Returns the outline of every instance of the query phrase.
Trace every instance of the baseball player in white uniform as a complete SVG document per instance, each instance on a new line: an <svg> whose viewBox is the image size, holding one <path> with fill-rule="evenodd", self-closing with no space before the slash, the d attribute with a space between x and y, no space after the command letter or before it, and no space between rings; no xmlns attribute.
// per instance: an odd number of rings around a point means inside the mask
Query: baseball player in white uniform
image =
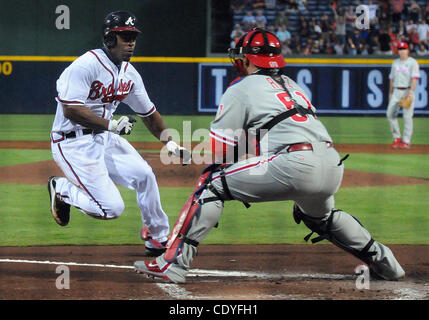
<svg viewBox="0 0 429 320"><path fill-rule="evenodd" d="M166 252L152 261L135 261L136 271L155 278L178 283L185 282L190 265L197 252L198 245L217 224L226 201L237 200L244 203L291 200L295 202L293 213L296 223L303 222L313 232L305 238L308 240L314 232L319 235L312 242L326 239L365 262L373 275L386 280L398 280L406 274L389 248L374 240L369 233L356 218L341 210L335 209L334 196L341 184L344 168L343 162L333 145L332 139L323 125L316 117L314 108L305 92L293 80L282 74L281 69L285 64L279 39L273 34L261 29L255 29L244 35L230 52L230 56L242 79L227 89L223 96L215 119L211 124L211 140L216 161L204 171L195 190L183 207L168 240ZM236 161L241 157L240 149L244 151L247 143L256 139L256 157ZM233 164L224 164L227 158L234 159Z"/></svg>
<svg viewBox="0 0 429 320"><path fill-rule="evenodd" d="M169 221L161 205L157 181L150 166L122 135L130 134L135 120L131 117L123 116L118 119L113 119L113 115L120 102L126 103L140 117L151 133L159 139L166 128L162 118L147 93L141 76L129 62L134 50L137 36L140 32L136 27L136 18L132 13L125 11L115 11L106 16L103 27L103 48L89 51L79 57L63 71L57 82L57 109L51 133L51 148L54 159L66 177L50 177L48 184L52 215L57 223L62 226L68 225L70 218L70 206L74 206L88 216L98 219L116 219L124 212L125 205L115 183L137 191L137 203L141 213L146 243L147 255L157 256L164 251L161 244L166 242L169 231ZM165 143L168 151L176 156L185 155L189 157L189 153L169 138ZM186 158L183 162L188 163L190 159Z"/></svg>
<svg viewBox="0 0 429 320"><path fill-rule="evenodd" d="M398 45L399 58L394 60L392 64L391 71L389 75L390 82L389 99L387 110L387 117L393 138L392 148L409 149L411 145L411 139L413 131L414 97L414 92L420 75L418 62L413 58L409 56L408 44L404 42L400 42ZM412 97L413 101L410 108L402 108L404 125L403 134L401 134L398 118L398 113L401 108L398 104L401 99L407 95Z"/></svg>

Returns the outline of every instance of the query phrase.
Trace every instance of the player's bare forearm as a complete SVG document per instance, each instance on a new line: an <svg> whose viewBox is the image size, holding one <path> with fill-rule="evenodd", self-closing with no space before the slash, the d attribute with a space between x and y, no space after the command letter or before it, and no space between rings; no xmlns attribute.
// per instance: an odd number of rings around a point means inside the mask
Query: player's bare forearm
<svg viewBox="0 0 429 320"><path fill-rule="evenodd" d="M154 113L149 116L142 118L141 118L143 122L148 129L152 134L153 135L164 143L164 144L168 142L168 141L172 139L170 135L167 135L168 138L167 141L161 140L161 135L163 131L167 129L162 118L162 117L158 111L155 111Z"/></svg>
<svg viewBox="0 0 429 320"><path fill-rule="evenodd" d="M101 118L94 114L91 110L86 107L82 105L63 105L63 110L64 116L72 121L81 125L88 128L99 130L108 130L109 120Z"/></svg>

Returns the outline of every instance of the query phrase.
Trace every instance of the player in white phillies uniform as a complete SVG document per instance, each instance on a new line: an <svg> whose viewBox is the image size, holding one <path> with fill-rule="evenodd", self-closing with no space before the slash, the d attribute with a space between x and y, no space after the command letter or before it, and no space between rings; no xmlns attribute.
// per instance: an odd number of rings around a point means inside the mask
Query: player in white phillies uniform
<svg viewBox="0 0 429 320"><path fill-rule="evenodd" d="M260 151L255 157L238 161L231 165L213 165L204 172L195 191L183 208L168 240L166 252L153 261L135 261L135 270L149 276L179 283L184 282L191 263L197 252L197 246L217 223L222 213L224 201L237 200L244 203L291 200L295 201L293 213L296 223L303 222L311 231L320 234L313 242L326 239L368 264L373 275L388 280L396 280L404 276L404 271L389 248L374 240L366 229L351 215L335 208L334 197L341 183L344 169L343 161L333 146L332 139L323 125L316 117L314 107L303 90L293 81L282 74L281 69L285 64L278 38L265 30L257 29L246 34L229 53L236 68L243 79L228 88L221 99L216 118L211 124L211 137L217 162L222 163L232 153L234 161L240 157L240 144L255 136Z"/></svg>
<svg viewBox="0 0 429 320"><path fill-rule="evenodd" d="M404 42L400 42L398 48L400 57L393 62L389 76L390 81L389 100L387 111L387 116L394 141L391 146L392 148L409 149L411 144L411 139L413 131L414 97L414 91L417 85L418 79L420 78L419 65L415 59L409 56L408 44ZM400 109L399 102L406 94L412 97L413 101L409 109L402 108L404 125L402 137L398 120L398 113Z"/></svg>
<svg viewBox="0 0 429 320"><path fill-rule="evenodd" d="M78 58L62 72L57 82L57 110L51 133L51 145L53 158L67 177L51 177L48 182L51 204L51 211L57 223L63 226L68 225L70 218L70 206L74 206L89 216L98 219L114 219L121 215L125 207L124 203L115 183L136 190L138 206L141 212L143 225L147 228L146 249L150 255L158 255L164 251L160 244L165 242L169 233L169 221L161 205L158 187L155 176L150 166L121 134L130 134L135 119L123 115L117 120L113 120L113 115L120 102L126 103L141 119L153 135L160 139L162 132L166 129L161 116L148 96L141 76L129 62L134 50L137 35L141 32L135 27L136 19L133 14L125 11L118 11L109 14L104 20L103 31L103 49L90 50ZM184 149L170 139L167 143L167 149L178 157Z"/></svg>

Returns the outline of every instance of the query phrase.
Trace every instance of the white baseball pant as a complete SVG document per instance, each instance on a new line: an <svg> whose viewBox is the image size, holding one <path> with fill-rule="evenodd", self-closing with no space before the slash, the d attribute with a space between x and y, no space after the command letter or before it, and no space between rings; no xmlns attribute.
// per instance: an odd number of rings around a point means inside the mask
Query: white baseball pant
<svg viewBox="0 0 429 320"><path fill-rule="evenodd" d="M77 137L65 139L60 135L53 133L51 147L54 160L63 171L67 178L58 178L55 191L60 194L64 202L70 204L89 216L100 219L113 219L119 217L125 209L123 200L115 183L136 191L137 197L137 203L141 213L143 224L149 227L154 239L165 241L169 233L169 220L162 208L158 187L154 173L149 165L131 145L127 140L116 134L107 131L96 135L90 134L83 135L77 130Z"/></svg>

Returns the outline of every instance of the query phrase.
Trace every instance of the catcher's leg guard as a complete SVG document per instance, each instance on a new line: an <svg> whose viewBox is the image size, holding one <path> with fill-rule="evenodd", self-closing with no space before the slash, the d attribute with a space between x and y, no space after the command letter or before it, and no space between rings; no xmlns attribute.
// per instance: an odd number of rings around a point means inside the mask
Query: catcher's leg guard
<svg viewBox="0 0 429 320"><path fill-rule="evenodd" d="M196 248L199 243L197 240L188 237L188 232L191 226L193 220L196 215L199 215L201 207L208 202L219 201L223 201L220 195L210 183L211 177L218 167L220 165L215 165L208 167L198 181L197 187L185 203L177 219L167 242L164 258L167 262L173 262L181 253L181 249L184 243L186 243Z"/></svg>
<svg viewBox="0 0 429 320"><path fill-rule="evenodd" d="M307 215L295 204L294 206L293 215L297 225L302 221L312 232L304 238L307 242L315 231L319 236L311 240L313 244L327 238L330 242L361 260L369 266L373 274L385 280L397 280L403 277L405 273L397 261L390 249L374 240L369 233L356 218L340 210L332 210L327 217L319 218L311 217Z"/></svg>

